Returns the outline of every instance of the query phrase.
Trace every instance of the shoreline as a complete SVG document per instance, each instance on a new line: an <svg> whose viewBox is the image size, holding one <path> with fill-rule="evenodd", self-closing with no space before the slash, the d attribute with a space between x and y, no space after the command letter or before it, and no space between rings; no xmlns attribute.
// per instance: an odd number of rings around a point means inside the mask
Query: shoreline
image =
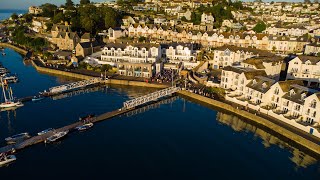
<svg viewBox="0 0 320 180"><path fill-rule="evenodd" d="M3 47L12 49L17 52L25 56L26 54L27 56L28 51L14 45L7 43L0 43L0 47Z"/></svg>
<svg viewBox="0 0 320 180"><path fill-rule="evenodd" d="M177 93L180 97L185 97L192 100L193 102L211 106L221 109L225 111L230 112L246 119L275 133L278 134L286 139L299 146L306 149L314 154L320 158L320 145L310 141L299 135L291 131L284 127L278 125L264 118L243 110L237 109L228 104L196 94L188 92L184 90ZM94 77L92 76L84 75L76 73L63 71L44 67L37 66L35 62L31 60L33 66L37 71L49 74L63 76L80 79L89 79ZM125 85L132 86L144 87L153 88L165 88L169 86L160 84L152 84L144 82L133 81L127 80L109 79L105 81L105 84ZM12 50L18 49L23 50L23 49L10 45L6 47L12 48L11 46L16 48Z"/></svg>
<svg viewBox="0 0 320 180"><path fill-rule="evenodd" d="M209 106L209 108L221 109L223 110L239 116L257 125L265 128L281 136L292 143L298 146L307 150L311 153L315 155L316 157L320 158L320 144L317 144L301 136L300 136L284 127L278 125L264 118L243 110L237 109L228 104L196 94L184 90L176 93L178 94L178 95L201 105L205 105Z"/></svg>

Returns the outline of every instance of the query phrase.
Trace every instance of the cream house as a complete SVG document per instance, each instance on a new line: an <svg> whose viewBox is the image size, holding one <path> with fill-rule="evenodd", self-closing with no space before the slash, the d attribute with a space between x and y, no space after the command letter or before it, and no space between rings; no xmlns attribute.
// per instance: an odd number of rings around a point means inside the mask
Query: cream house
<svg viewBox="0 0 320 180"><path fill-rule="evenodd" d="M313 86L320 87L320 57L308 56L299 56L289 61L288 70L286 79L300 79L305 81L308 82L308 86Z"/></svg>

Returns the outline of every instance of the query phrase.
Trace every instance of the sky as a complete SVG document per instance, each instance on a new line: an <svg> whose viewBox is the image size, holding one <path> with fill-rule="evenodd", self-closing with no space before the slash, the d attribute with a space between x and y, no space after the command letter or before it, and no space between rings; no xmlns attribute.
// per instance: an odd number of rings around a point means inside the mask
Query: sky
<svg viewBox="0 0 320 180"><path fill-rule="evenodd" d="M53 3L58 5L66 3L65 2L65 0L0 0L0 9L27 9L29 6L34 5L40 5L49 2L49 3ZM292 2L303 1L301 0L273 0L276 1L283 1ZM92 2L103 2L107 0L105 0L92 0ZM79 3L80 0L73 0L74 3ZM253 0L249 0L247 1L251 1ZM243 0L245 1L247 0Z"/></svg>
<svg viewBox="0 0 320 180"><path fill-rule="evenodd" d="M49 3L58 4L56 5L64 4L66 0L0 0L0 9L26 9L30 6L35 5L40 5L45 3ZM90 0L93 2L104 2L107 0ZM80 0L73 0L74 3L79 3Z"/></svg>

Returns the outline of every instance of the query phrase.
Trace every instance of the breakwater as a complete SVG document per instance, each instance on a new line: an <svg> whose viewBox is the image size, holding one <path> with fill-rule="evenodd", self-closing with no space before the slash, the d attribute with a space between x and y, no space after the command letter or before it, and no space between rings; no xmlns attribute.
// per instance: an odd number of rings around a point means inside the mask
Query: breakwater
<svg viewBox="0 0 320 180"><path fill-rule="evenodd" d="M292 132L287 129L272 122L262 117L258 116L255 115L249 112L239 109L236 108L228 104L196 94L186 91L180 91L176 93L178 94L178 95L194 101L203 104L219 108L223 110L225 110L232 113L249 120L260 126L262 126L275 133L283 137L287 140L294 144L298 145L298 146L307 150L319 157L320 157L320 148L319 141L316 143L301 136L296 134L297 133Z"/></svg>
<svg viewBox="0 0 320 180"><path fill-rule="evenodd" d="M3 47L10 48L23 55L25 55L29 52L28 51L19 47L15 46L11 44L5 43L0 43L0 47Z"/></svg>

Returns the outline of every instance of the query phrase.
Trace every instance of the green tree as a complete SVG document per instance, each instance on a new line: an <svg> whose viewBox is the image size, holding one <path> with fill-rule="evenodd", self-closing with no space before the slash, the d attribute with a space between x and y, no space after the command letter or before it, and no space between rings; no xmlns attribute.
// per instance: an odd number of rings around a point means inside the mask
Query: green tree
<svg viewBox="0 0 320 180"><path fill-rule="evenodd" d="M90 4L90 0L80 0L80 3L81 5Z"/></svg>
<svg viewBox="0 0 320 180"><path fill-rule="evenodd" d="M28 13L27 13L23 15L23 19L24 17L27 23L28 21L28 23L32 21L33 17L33 15Z"/></svg>
<svg viewBox="0 0 320 180"><path fill-rule="evenodd" d="M105 27L108 28L112 27L113 28L117 26L118 13L113 9L108 7L106 7L105 12L106 12L105 15Z"/></svg>
<svg viewBox="0 0 320 180"><path fill-rule="evenodd" d="M146 40L146 38L142 36L140 36L138 40L140 42L145 42Z"/></svg>
<svg viewBox="0 0 320 180"><path fill-rule="evenodd" d="M112 69L112 66L108 64L105 64L100 67L101 72L108 71Z"/></svg>
<svg viewBox="0 0 320 180"><path fill-rule="evenodd" d="M276 47L274 45L272 48L273 53L274 52L276 51Z"/></svg>
<svg viewBox="0 0 320 180"><path fill-rule="evenodd" d="M55 13L57 10L57 6L53 4L47 3L40 6L42 8L43 12L42 11L42 16L47 17L53 18L55 14Z"/></svg>
<svg viewBox="0 0 320 180"><path fill-rule="evenodd" d="M253 29L253 31L257 32L255 33L260 33L265 30L267 26L266 25L263 21L261 21L257 24L256 25Z"/></svg>
<svg viewBox="0 0 320 180"><path fill-rule="evenodd" d="M72 0L66 0L65 6L67 7L65 8L73 8L74 6L74 4Z"/></svg>
<svg viewBox="0 0 320 180"><path fill-rule="evenodd" d="M186 23L187 20L185 16L183 16L182 18L181 16L181 21L185 21Z"/></svg>
<svg viewBox="0 0 320 180"><path fill-rule="evenodd" d="M47 31L50 31L52 29L53 23L52 22L48 22L45 24L47 27Z"/></svg>
<svg viewBox="0 0 320 180"><path fill-rule="evenodd" d="M14 12L11 16L12 19L14 20L18 19L18 15L15 13Z"/></svg>
<svg viewBox="0 0 320 180"><path fill-rule="evenodd" d="M320 52L319 53L318 51L317 56L320 57Z"/></svg>
<svg viewBox="0 0 320 180"><path fill-rule="evenodd" d="M311 0L304 0L304 3L309 4L311 4Z"/></svg>
<svg viewBox="0 0 320 180"><path fill-rule="evenodd" d="M60 23L61 21L65 21L65 17L63 13L61 12L59 12L59 13L55 15L52 21L54 23Z"/></svg>

